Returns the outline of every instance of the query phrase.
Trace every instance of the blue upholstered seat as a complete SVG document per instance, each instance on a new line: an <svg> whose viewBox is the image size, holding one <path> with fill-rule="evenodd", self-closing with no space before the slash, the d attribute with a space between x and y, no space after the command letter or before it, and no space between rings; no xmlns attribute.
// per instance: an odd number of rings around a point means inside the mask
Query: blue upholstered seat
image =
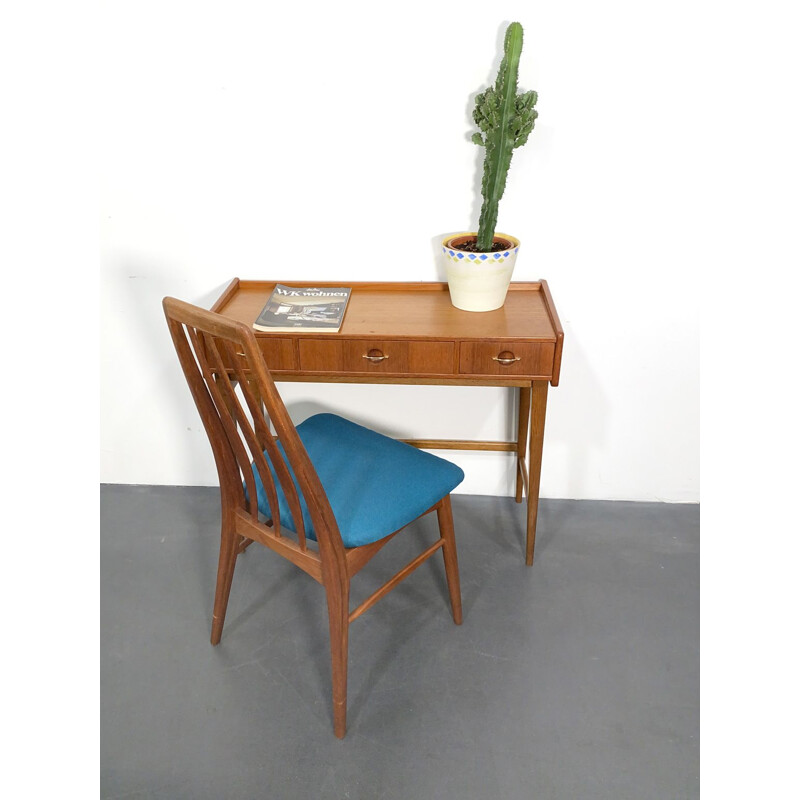
<svg viewBox="0 0 800 800"><path fill-rule="evenodd" d="M309 418L297 426L297 431L317 472L338 524L344 545L348 548L375 542L402 527L429 509L463 480L464 472L455 464L330 413L321 413ZM281 525L293 531L295 527L288 504L270 463L277 490ZM259 512L271 518L266 494L258 473L254 467ZM307 538L316 539L307 506L301 494L301 508Z"/></svg>

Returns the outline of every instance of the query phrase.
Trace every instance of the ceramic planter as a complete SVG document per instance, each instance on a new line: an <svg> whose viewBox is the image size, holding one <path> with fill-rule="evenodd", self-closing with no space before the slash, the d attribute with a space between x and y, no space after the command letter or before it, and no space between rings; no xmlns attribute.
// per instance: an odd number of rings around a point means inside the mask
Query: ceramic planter
<svg viewBox="0 0 800 800"><path fill-rule="evenodd" d="M495 234L493 242L504 242L508 248L494 252L468 252L457 249L455 245L476 237L476 232L448 236L443 242L443 251L452 305L462 310L479 312L493 310L503 306L513 271L520 242L515 237L500 233Z"/></svg>

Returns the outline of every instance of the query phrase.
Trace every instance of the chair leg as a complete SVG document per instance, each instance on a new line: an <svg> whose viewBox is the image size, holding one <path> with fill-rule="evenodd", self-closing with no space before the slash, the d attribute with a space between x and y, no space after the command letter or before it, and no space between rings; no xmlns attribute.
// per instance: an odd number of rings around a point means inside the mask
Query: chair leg
<svg viewBox="0 0 800 800"><path fill-rule="evenodd" d="M233 523L228 521L223 518L216 588L212 623L211 640L211 645L217 645L221 638L234 571L241 537L235 533Z"/></svg>
<svg viewBox="0 0 800 800"><path fill-rule="evenodd" d="M326 587L326 591L329 617L332 672L332 689L334 732L337 738L344 738L346 731L347 689L349 616L349 579L344 579L341 584Z"/></svg>
<svg viewBox="0 0 800 800"><path fill-rule="evenodd" d="M437 508L437 512L440 534L444 542L442 549L454 623L462 624L462 608L459 573L450 496L446 495L442 500Z"/></svg>

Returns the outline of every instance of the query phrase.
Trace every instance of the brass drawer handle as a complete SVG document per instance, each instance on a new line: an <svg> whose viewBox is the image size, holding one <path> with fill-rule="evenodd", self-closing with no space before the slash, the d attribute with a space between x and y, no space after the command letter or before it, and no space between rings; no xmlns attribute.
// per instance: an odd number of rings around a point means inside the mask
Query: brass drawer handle
<svg viewBox="0 0 800 800"><path fill-rule="evenodd" d="M508 351L503 351L497 356L493 357L493 360L497 361L501 364L505 365L509 365L517 361L520 361L520 357L516 357L512 352Z"/></svg>
<svg viewBox="0 0 800 800"><path fill-rule="evenodd" d="M366 359L373 363L377 363L389 358L389 356L382 353L382 351L378 349L371 349L368 353L362 356L362 358Z"/></svg>

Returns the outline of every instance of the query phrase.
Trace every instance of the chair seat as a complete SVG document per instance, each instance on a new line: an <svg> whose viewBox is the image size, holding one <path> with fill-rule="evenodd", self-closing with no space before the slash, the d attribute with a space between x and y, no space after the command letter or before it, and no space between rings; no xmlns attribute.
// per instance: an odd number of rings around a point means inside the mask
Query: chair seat
<svg viewBox="0 0 800 800"><path fill-rule="evenodd" d="M296 428L328 498L339 528L344 546L350 548L375 542L409 523L451 492L464 478L464 472L455 464L330 413L321 413L308 418ZM279 482L275 478L281 526L296 531L294 520ZM264 487L254 467L258 508L265 517L272 517ZM307 505L299 492L306 537L316 539ZM266 457L275 479L274 467Z"/></svg>

